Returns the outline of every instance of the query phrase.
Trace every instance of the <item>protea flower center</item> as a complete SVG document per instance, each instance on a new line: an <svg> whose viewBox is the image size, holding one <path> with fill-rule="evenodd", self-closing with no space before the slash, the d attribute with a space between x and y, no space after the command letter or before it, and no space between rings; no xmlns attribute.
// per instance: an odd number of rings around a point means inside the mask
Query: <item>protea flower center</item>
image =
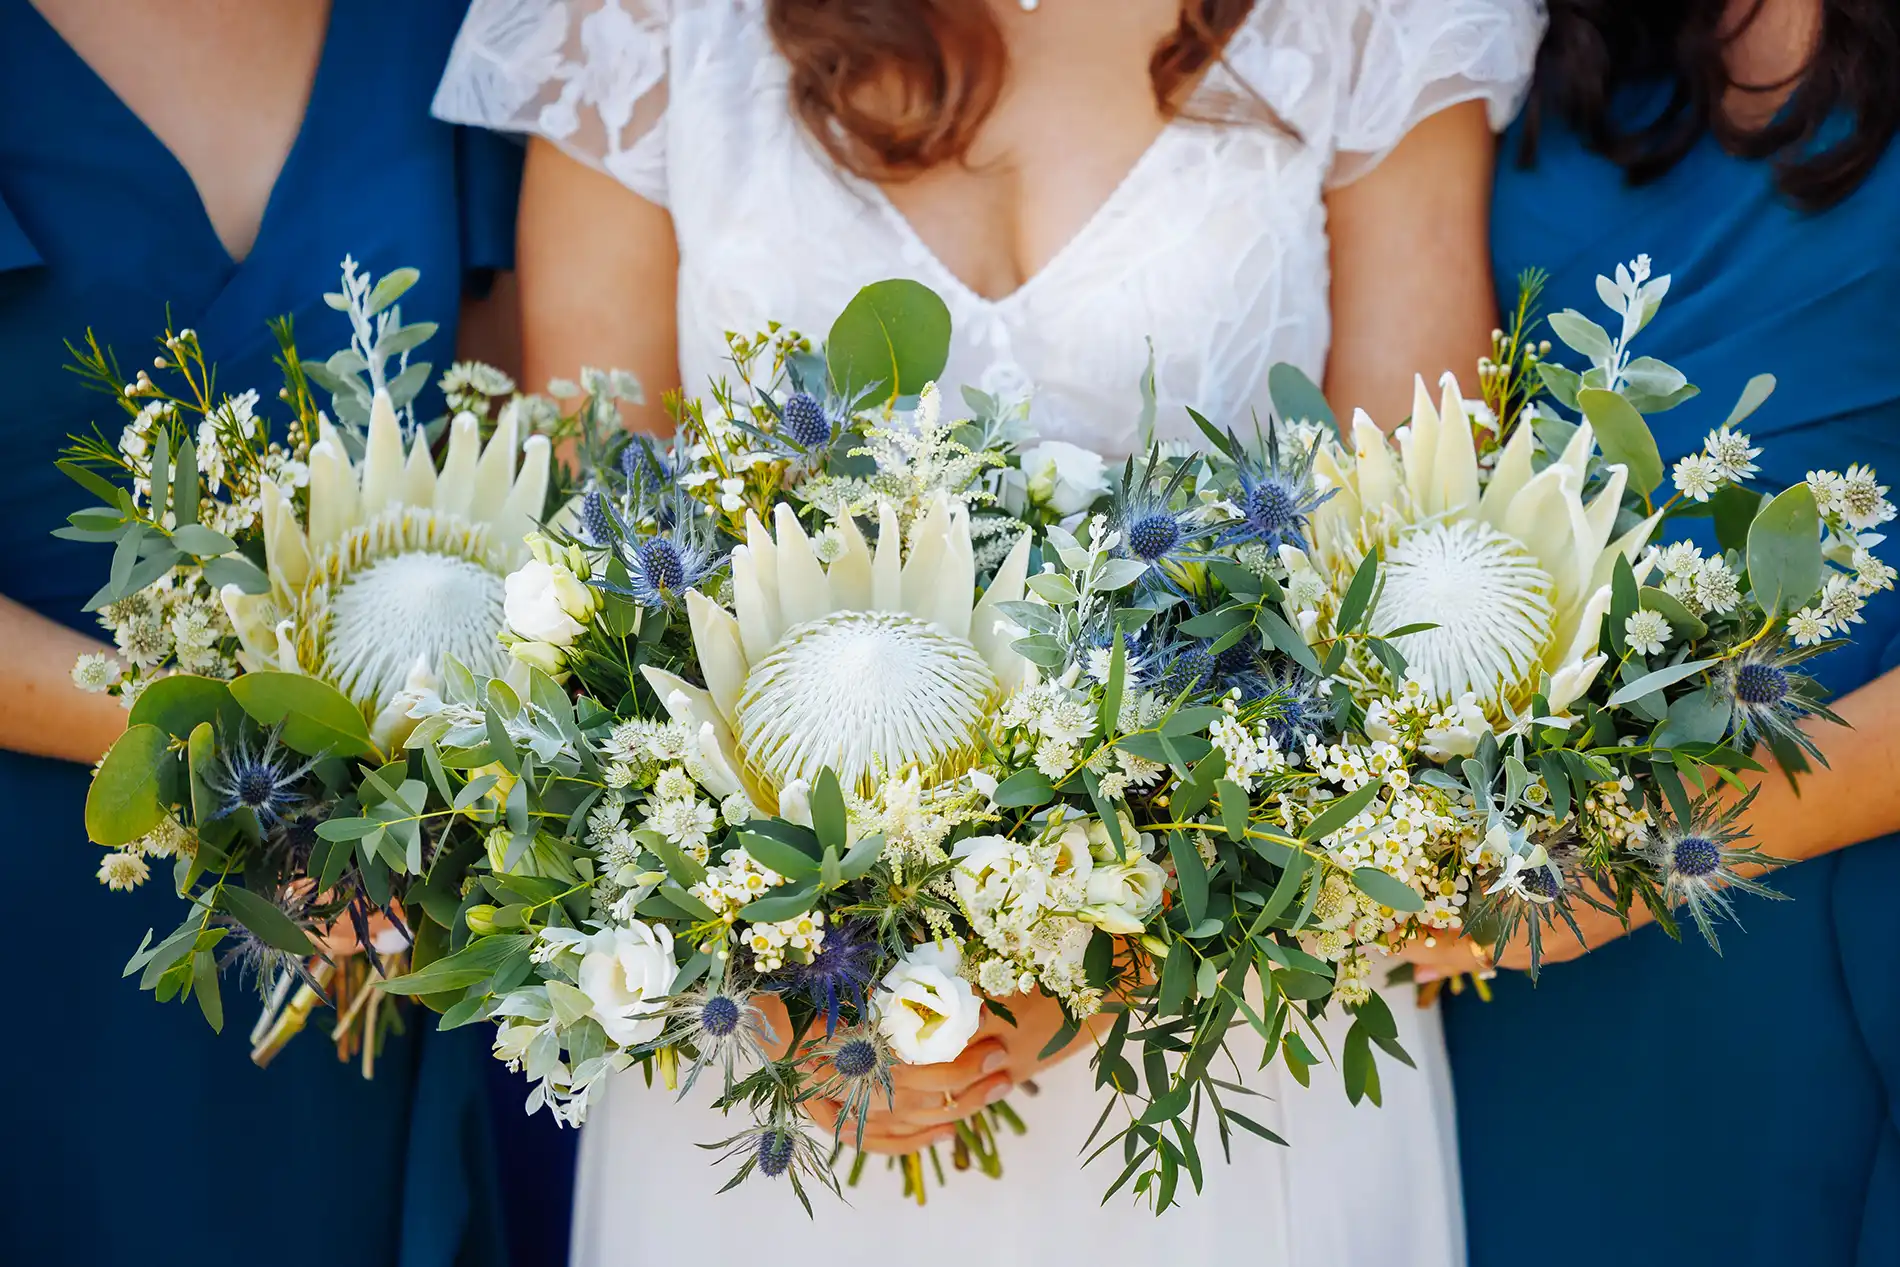
<svg viewBox="0 0 1900 1267"><path fill-rule="evenodd" d="M1408 527L1386 553L1382 587L1371 627L1376 633L1418 623L1434 623L1438 628L1403 636L1396 644L1410 663L1429 676L1442 699L1454 699L1470 690L1489 702L1510 685L1535 679L1554 632L1553 580L1521 542L1484 522L1469 520L1429 521Z"/></svg>
<svg viewBox="0 0 1900 1267"><path fill-rule="evenodd" d="M320 559L300 604L304 626L314 637L310 663L361 707L378 708L400 691L418 660L436 667L450 655L476 673L499 676L508 665L496 638L503 626L504 574L487 549L486 534L456 519L409 509L374 521L349 533L339 547Z"/></svg>
<svg viewBox="0 0 1900 1267"><path fill-rule="evenodd" d="M834 770L842 783L868 792L877 773L918 767L933 779L953 777L966 767L974 751L986 704L997 687L996 675L972 645L919 618L899 612L845 610L797 625L748 674L736 711L736 739L748 772L775 789L796 779L815 780L826 766Z"/></svg>

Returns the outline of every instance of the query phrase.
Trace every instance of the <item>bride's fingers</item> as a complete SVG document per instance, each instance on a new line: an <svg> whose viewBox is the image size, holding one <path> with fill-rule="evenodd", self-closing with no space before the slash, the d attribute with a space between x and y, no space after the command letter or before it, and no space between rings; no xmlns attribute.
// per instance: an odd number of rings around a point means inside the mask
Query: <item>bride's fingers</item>
<svg viewBox="0 0 1900 1267"><path fill-rule="evenodd" d="M868 1152L896 1155L904 1155L949 1142L955 1135L954 1125L917 1125L889 1113L875 1110L867 1115L861 1140L854 1120L847 1119L839 1132L838 1121L842 1106L836 1101L815 1099L804 1102L805 1112L825 1131L834 1133L846 1145Z"/></svg>
<svg viewBox="0 0 1900 1267"><path fill-rule="evenodd" d="M1013 1080L1006 1072L982 1079L959 1094L904 1091L895 1095L889 1119L906 1123L914 1129L927 1126L952 1125L973 1116L982 1109L1006 1096L1013 1089Z"/></svg>
<svg viewBox="0 0 1900 1267"><path fill-rule="evenodd" d="M942 1093L959 1094L986 1077L1007 1067L1010 1057L1002 1042L986 1040L971 1045L956 1060L939 1064L921 1065L896 1064L892 1068L893 1085L900 1090L928 1093L940 1099Z"/></svg>

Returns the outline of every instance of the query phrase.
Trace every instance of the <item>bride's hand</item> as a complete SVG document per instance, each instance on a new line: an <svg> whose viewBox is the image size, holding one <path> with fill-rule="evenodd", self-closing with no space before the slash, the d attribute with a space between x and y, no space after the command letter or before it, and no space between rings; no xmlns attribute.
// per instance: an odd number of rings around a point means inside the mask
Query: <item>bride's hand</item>
<svg viewBox="0 0 1900 1267"><path fill-rule="evenodd" d="M1018 1024L1012 1025L987 1009L973 1041L955 1061L932 1065L895 1065L892 1071L893 1097L888 1106L878 1097L865 1120L863 1151L903 1155L952 1140L956 1125L1003 1097L1039 1071L1070 1057L1087 1046L1079 1037L1047 1061L1039 1054L1065 1022L1059 1002L1040 991L1012 997L1006 1005ZM808 1100L807 1111L822 1127L835 1130L840 1106L835 1100ZM847 1142L856 1143L855 1125L847 1120L842 1133Z"/></svg>

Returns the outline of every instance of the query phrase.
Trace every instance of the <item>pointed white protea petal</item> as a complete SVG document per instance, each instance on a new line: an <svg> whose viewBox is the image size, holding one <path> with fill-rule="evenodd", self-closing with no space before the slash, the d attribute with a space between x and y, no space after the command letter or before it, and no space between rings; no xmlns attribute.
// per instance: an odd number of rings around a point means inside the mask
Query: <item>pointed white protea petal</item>
<svg viewBox="0 0 1900 1267"><path fill-rule="evenodd" d="M1322 444L1315 454L1314 474L1319 487L1332 490L1334 494L1321 504L1310 516L1314 533L1330 532L1337 525L1357 523L1363 514L1359 485L1354 475L1341 465L1342 452L1334 444Z"/></svg>
<svg viewBox="0 0 1900 1267"><path fill-rule="evenodd" d="M1583 659L1596 652L1603 618L1610 610L1613 598L1612 586L1606 582L1593 591L1581 606L1560 620L1555 631L1556 661L1566 665ZM1553 707L1562 707L1553 701Z"/></svg>
<svg viewBox="0 0 1900 1267"><path fill-rule="evenodd" d="M1435 497L1434 470L1440 422L1422 377L1415 375L1415 390L1412 416L1407 428L1400 434L1399 441L1407 485L1415 504L1423 513L1432 514L1442 510Z"/></svg>
<svg viewBox="0 0 1900 1267"><path fill-rule="evenodd" d="M910 543L910 554L904 565L901 581L902 610L927 620L934 619L938 587L948 548L949 516L947 500L940 495L932 499L923 519L913 527Z"/></svg>
<svg viewBox="0 0 1900 1267"><path fill-rule="evenodd" d="M1619 463L1608 467L1608 476L1602 489L1586 506L1585 511L1591 534L1588 552L1592 561L1607 547L1627 483L1627 468Z"/></svg>
<svg viewBox="0 0 1900 1267"><path fill-rule="evenodd" d="M518 444L515 410L503 410L493 433L478 462L467 516L475 523L495 523L501 514L513 485Z"/></svg>
<svg viewBox="0 0 1900 1267"><path fill-rule="evenodd" d="M944 551L935 588L936 606L929 618L954 637L968 640L975 594L976 569L966 509L959 503L950 512L950 527L944 539Z"/></svg>
<svg viewBox="0 0 1900 1267"><path fill-rule="evenodd" d="M1547 701L1554 715L1563 713L1589 689L1607 661L1607 657L1598 654L1567 664L1552 676L1550 697Z"/></svg>
<svg viewBox="0 0 1900 1267"><path fill-rule="evenodd" d="M546 435L529 436L523 447L523 457L519 473L494 523L493 541L513 556L525 554L524 538L536 528L544 507L549 476L551 445Z"/></svg>
<svg viewBox="0 0 1900 1267"><path fill-rule="evenodd" d="M294 642L294 624L289 618L279 622L275 630L277 647L275 667L281 671L295 673L304 673Z"/></svg>
<svg viewBox="0 0 1900 1267"><path fill-rule="evenodd" d="M311 447L309 454L310 480L309 545L316 552L338 542L347 530L358 522L358 495L355 473L340 439L324 438Z"/></svg>
<svg viewBox="0 0 1900 1267"><path fill-rule="evenodd" d="M1369 509L1385 506L1396 500L1402 482L1389 439L1364 410L1355 409L1351 432L1359 497L1363 506Z"/></svg>
<svg viewBox="0 0 1900 1267"><path fill-rule="evenodd" d="M437 474L433 458L425 436L418 432L412 444L408 460L405 466L398 496L399 501L406 506L427 509L433 509Z"/></svg>
<svg viewBox="0 0 1900 1267"><path fill-rule="evenodd" d="M791 781L780 790L778 798L778 813L785 821L809 828L813 826L813 821L809 801L810 784L803 778Z"/></svg>
<svg viewBox="0 0 1900 1267"><path fill-rule="evenodd" d="M795 513L789 503L781 502L774 507L775 542L778 567L778 598L787 629L829 614L835 610L827 578Z"/></svg>
<svg viewBox="0 0 1900 1267"><path fill-rule="evenodd" d="M1646 518L1622 536L1605 547L1597 557L1590 574L1590 588L1610 584L1616 558L1620 556L1629 560L1634 568L1639 584L1644 583L1650 571L1650 564L1642 556L1652 534L1662 518L1662 512L1658 511Z"/></svg>
<svg viewBox="0 0 1900 1267"><path fill-rule="evenodd" d="M393 696L372 721L370 728L371 741L384 753L392 753L400 749L403 743L416 728L418 721L406 715L421 694L434 691L439 683L426 657L419 656L412 666L402 692Z"/></svg>
<svg viewBox="0 0 1900 1267"><path fill-rule="evenodd" d="M1536 475L1512 502L1505 515L1504 531L1529 549L1557 585L1557 610L1562 610L1579 601L1587 579L1588 562L1579 559L1580 538L1587 538L1588 528L1569 468L1554 464Z"/></svg>
<svg viewBox="0 0 1900 1267"><path fill-rule="evenodd" d="M750 663L767 655L777 641L783 629L776 604L763 585L751 547L743 545L734 548L730 556L733 586L733 607L740 630L742 646Z"/></svg>
<svg viewBox="0 0 1900 1267"><path fill-rule="evenodd" d="M368 518L401 504L402 475L405 458L397 417L387 392L378 390L373 400L362 471L362 516Z"/></svg>
<svg viewBox="0 0 1900 1267"><path fill-rule="evenodd" d="M723 799L744 789L728 737L730 732L711 722L703 722L698 731L698 748L705 764L700 781L713 796Z"/></svg>
<svg viewBox="0 0 1900 1267"><path fill-rule="evenodd" d="M1439 414L1438 442L1433 460L1433 481L1437 491L1438 510L1445 511L1476 507L1479 495L1477 458L1471 423L1464 406L1462 393L1454 376L1448 373L1442 379L1442 402Z"/></svg>
<svg viewBox="0 0 1900 1267"><path fill-rule="evenodd" d="M266 559L274 590L280 591L279 598L285 598L301 589L308 576L310 565L309 548L301 528L297 525L293 508L278 485L271 479L260 481L261 513L265 535Z"/></svg>
<svg viewBox="0 0 1900 1267"><path fill-rule="evenodd" d="M844 552L829 568L827 574L834 600L841 610L869 610L873 608L872 558L868 545L853 518L847 515L836 519L832 526L844 543Z"/></svg>
<svg viewBox="0 0 1900 1267"><path fill-rule="evenodd" d="M873 610L898 611L903 609L902 574L901 567L902 534L896 511L887 503L879 503L879 534L873 564Z"/></svg>
<svg viewBox="0 0 1900 1267"><path fill-rule="evenodd" d="M695 728L706 722L723 725L723 720L709 692L691 684L676 675L649 665L642 665L641 672L674 721L692 724Z"/></svg>
<svg viewBox="0 0 1900 1267"><path fill-rule="evenodd" d="M1527 421L1520 421L1499 455L1490 481L1485 489L1479 505L1479 517L1491 526L1502 528L1507 507L1532 477L1532 459L1533 433Z"/></svg>
<svg viewBox="0 0 1900 1267"><path fill-rule="evenodd" d="M1018 540L997 570L988 588L972 611L970 641L997 674L1005 689L1014 689L1021 681L1015 665L1027 663L1010 646L1022 633L996 610L1000 603L1021 601L1024 593L1033 534L1025 532Z"/></svg>
<svg viewBox="0 0 1900 1267"><path fill-rule="evenodd" d="M762 603L760 611L768 623L770 643L775 643L792 623L785 618L779 596L778 577L778 552L771 536L755 512L748 510L746 516L746 548L750 555L752 571L757 583ZM753 657L755 661L765 653L762 649Z"/></svg>
<svg viewBox="0 0 1900 1267"><path fill-rule="evenodd" d="M275 658L277 650L275 623L278 618L277 608L268 594L248 595L235 585L227 584L218 590L218 596L244 651L254 660L257 668L267 667Z"/></svg>
<svg viewBox="0 0 1900 1267"><path fill-rule="evenodd" d="M744 688L749 664L738 621L727 611L694 590L686 593L689 621L702 674L715 706L723 718L732 719Z"/></svg>
<svg viewBox="0 0 1900 1267"><path fill-rule="evenodd" d="M1577 485L1581 487L1587 477L1590 457L1594 447L1594 432L1590 423L1586 420L1581 422L1567 443L1558 463L1571 471Z"/></svg>
<svg viewBox="0 0 1900 1267"><path fill-rule="evenodd" d="M450 438L446 458L437 481L434 505L438 511L468 519L475 488L477 467L480 450L479 421L473 413L464 411L455 416L450 425Z"/></svg>

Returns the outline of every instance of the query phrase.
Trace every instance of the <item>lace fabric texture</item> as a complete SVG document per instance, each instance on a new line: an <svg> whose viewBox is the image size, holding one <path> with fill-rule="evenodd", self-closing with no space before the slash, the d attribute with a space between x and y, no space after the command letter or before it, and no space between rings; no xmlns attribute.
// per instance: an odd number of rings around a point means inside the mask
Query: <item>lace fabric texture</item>
<svg viewBox="0 0 1900 1267"><path fill-rule="evenodd" d="M786 69L765 28L762 0L474 0L434 104L441 118L541 136L672 213L680 251L678 316L682 383L698 392L723 369L725 331L753 333L775 319L817 337L860 286L891 276L910 276L936 289L952 310L954 337L945 388L969 384L1006 397L1033 391L1032 420L1040 434L1120 455L1136 444L1138 383L1153 345L1161 437L1194 436L1182 405L1234 426L1265 407L1267 369L1284 360L1319 379L1330 342L1325 191L1363 176L1422 118L1464 100L1482 100L1500 129L1518 108L1542 27L1541 0L1262 0L1189 104L1188 116L1220 115L1219 103L1255 93L1290 127L1177 120L1164 129L1101 208L1039 273L998 301L973 293L935 257L878 188L837 171L805 136L786 104Z"/></svg>

